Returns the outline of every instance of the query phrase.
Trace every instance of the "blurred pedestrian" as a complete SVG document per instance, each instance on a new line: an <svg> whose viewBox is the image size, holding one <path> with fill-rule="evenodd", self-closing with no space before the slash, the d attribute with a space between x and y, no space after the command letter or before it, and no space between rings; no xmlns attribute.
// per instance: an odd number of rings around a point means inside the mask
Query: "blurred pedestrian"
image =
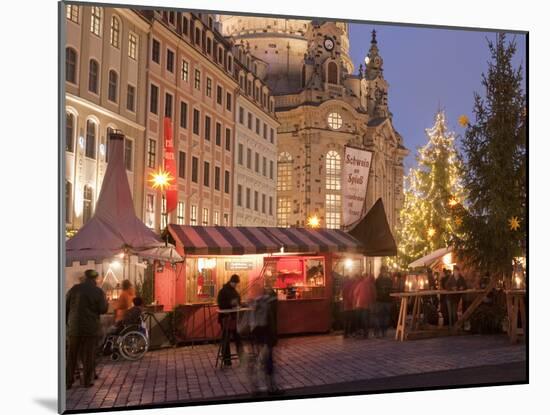
<svg viewBox="0 0 550 415"><path fill-rule="evenodd" d="M114 309L115 313L115 323L120 321L124 319L126 312L131 308L133 304L133 300L136 296L134 288L130 280L126 279L122 281L121 286L122 290L116 302Z"/></svg>
<svg viewBox="0 0 550 415"><path fill-rule="evenodd" d="M375 325L374 335L377 336L385 337L390 323L390 316L392 304L392 298L390 294L392 291L392 281L386 267L383 266L375 283L376 287L376 304L375 308L376 312L375 319L376 324Z"/></svg>
<svg viewBox="0 0 550 415"><path fill-rule="evenodd" d="M354 315L353 292L354 282L353 278L349 278L344 281L342 290L343 304L342 303L343 309L344 337L347 338L352 334L353 321Z"/></svg>
<svg viewBox="0 0 550 415"><path fill-rule="evenodd" d="M461 275L459 267L456 264L453 268L453 272L447 280L445 286L446 290L453 291L459 291L467 289L466 283L463 276ZM449 294L446 299L447 303L447 307L449 316L449 326L452 327L457 321L457 306L461 299L462 295L460 294Z"/></svg>
<svg viewBox="0 0 550 415"><path fill-rule="evenodd" d="M443 325L445 326L449 325L449 316L447 304L447 294L441 294L439 299L440 309L442 314L443 320ZM450 270L444 269L439 285L439 290L446 290L446 283L450 276Z"/></svg>
<svg viewBox="0 0 550 415"><path fill-rule="evenodd" d="M75 372L78 360L82 361L83 369L83 383L86 388L94 385L96 348L100 327L100 315L107 313L108 305L105 294L102 289L97 286L98 273L94 269L89 269L84 272L85 279L81 283L74 285L66 294L66 315L68 346L68 352L66 370L66 386L68 390L73 386Z"/></svg>
<svg viewBox="0 0 550 415"><path fill-rule="evenodd" d="M373 274L367 275L363 275L358 281L354 290L355 302L355 306L357 310L358 322L358 332L362 331L363 338L368 338L370 326L371 326L371 314L376 298L376 289Z"/></svg>
<svg viewBox="0 0 550 415"><path fill-rule="evenodd" d="M274 361L273 350L276 345L278 340L277 329L277 293L269 286L264 289L264 294L254 301L254 326L252 333L255 342L258 347L259 360L265 380L267 390L269 394L279 394L281 391L276 384L274 376ZM257 392L257 384L253 375L253 390Z"/></svg>
<svg viewBox="0 0 550 415"><path fill-rule="evenodd" d="M240 359L242 356L243 349L240 336L237 330L237 323L236 313L218 313L218 323L220 324L222 333L222 344L223 366L232 366L231 359L230 342L232 337ZM239 275L233 274L230 279L221 289L218 294L217 299L218 306L220 310L229 310L241 306L241 298L236 288L240 281Z"/></svg>

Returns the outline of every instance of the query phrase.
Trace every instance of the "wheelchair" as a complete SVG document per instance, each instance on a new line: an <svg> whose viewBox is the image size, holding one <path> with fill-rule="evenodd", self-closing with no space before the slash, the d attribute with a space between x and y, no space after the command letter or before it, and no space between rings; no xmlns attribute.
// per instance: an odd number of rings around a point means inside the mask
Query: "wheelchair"
<svg viewBox="0 0 550 415"><path fill-rule="evenodd" d="M142 315L140 325L131 325L125 326L114 333L107 334L102 346L101 351L104 356L110 356L112 361L117 361L122 356L125 360L135 361L141 359L149 349L149 333Z"/></svg>

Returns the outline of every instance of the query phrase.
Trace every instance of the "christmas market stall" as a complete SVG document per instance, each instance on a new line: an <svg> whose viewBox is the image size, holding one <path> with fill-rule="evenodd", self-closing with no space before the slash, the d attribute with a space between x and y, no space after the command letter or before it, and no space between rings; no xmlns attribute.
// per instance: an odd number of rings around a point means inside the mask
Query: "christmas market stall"
<svg viewBox="0 0 550 415"><path fill-rule="evenodd" d="M333 293L333 270L338 264L351 263L359 273L363 263L362 244L344 231L333 229L278 228L272 227L243 227L189 226L169 224L167 231L168 236L175 245L178 252L185 260L173 267L166 267L155 275L155 293L157 302L164 305L165 310L178 309L181 317L178 321L179 338L187 340L218 337L219 333L216 300L217 293L233 274L240 275L239 289L243 303L255 297L268 285L274 288L279 299L278 312L278 330L280 334L328 332L331 327L331 304Z"/></svg>

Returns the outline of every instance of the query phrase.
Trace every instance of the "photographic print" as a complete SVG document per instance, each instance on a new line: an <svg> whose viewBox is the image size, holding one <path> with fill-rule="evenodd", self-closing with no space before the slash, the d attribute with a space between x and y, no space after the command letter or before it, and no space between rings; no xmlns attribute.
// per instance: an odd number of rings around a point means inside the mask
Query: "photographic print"
<svg viewBox="0 0 550 415"><path fill-rule="evenodd" d="M527 184L528 83L526 77L528 33L496 28L484 29L426 26L302 16L257 14L241 11L176 9L67 1L60 3L60 173L64 178L61 232L60 297L60 412L68 413L228 403L527 383L528 301Z"/></svg>

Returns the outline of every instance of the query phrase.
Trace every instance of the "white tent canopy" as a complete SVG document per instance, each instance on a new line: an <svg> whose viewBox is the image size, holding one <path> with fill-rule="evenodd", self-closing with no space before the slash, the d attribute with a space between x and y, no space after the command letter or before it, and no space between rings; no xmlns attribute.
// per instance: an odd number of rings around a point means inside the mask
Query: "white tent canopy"
<svg viewBox="0 0 550 415"><path fill-rule="evenodd" d="M76 234L66 242L66 264L71 265L74 261L83 262L90 260L99 262L124 252L146 259L176 262L183 260L172 245L167 244L141 221L135 214L133 203L123 158L124 135L112 132L109 142L109 161L101 188L94 215Z"/></svg>
<svg viewBox="0 0 550 415"><path fill-rule="evenodd" d="M409 264L410 269L411 268L424 267L428 267L435 263L438 260L447 254L452 252L452 248L448 247L446 248L442 248L438 249L427 255L416 260Z"/></svg>

